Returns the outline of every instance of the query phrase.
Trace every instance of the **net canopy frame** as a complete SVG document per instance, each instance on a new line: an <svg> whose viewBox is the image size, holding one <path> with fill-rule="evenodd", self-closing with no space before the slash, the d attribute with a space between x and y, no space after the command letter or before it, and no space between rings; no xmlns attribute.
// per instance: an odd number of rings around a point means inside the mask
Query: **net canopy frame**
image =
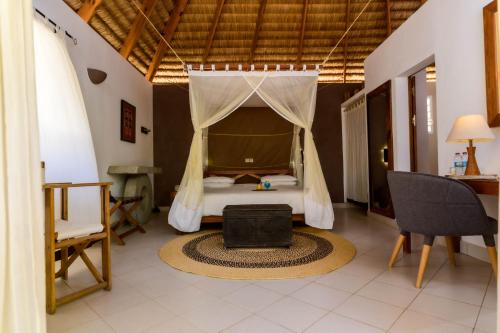
<svg viewBox="0 0 500 333"><path fill-rule="evenodd" d="M191 71L189 73L189 93L191 116L194 132L186 168L179 188L169 212L168 223L179 231L192 232L199 231L203 212L204 188L203 184L204 150L203 134L207 128L228 116L255 94L281 117L304 130L303 173L297 174L303 190L305 222L310 226L322 229L331 229L334 221L333 207L324 177L311 130L315 112L318 79L319 71L248 72L238 71ZM300 158L300 154L295 154L297 159ZM295 166L302 163L297 160Z"/></svg>

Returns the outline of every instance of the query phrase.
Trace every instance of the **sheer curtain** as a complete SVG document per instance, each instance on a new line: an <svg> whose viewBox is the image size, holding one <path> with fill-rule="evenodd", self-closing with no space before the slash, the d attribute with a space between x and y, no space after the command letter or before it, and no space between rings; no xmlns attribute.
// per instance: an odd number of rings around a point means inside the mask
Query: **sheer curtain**
<svg viewBox="0 0 500 333"><path fill-rule="evenodd" d="M250 84L254 87L258 96L275 111L284 118L294 124L304 129L304 170L303 181L305 218L307 224L322 229L332 229L334 217L332 204L324 177L311 130L314 118L316 102L317 84L317 73L313 72L296 73L292 72L285 76L279 73L270 73L262 83L257 86L258 81L251 77L246 77Z"/></svg>
<svg viewBox="0 0 500 333"><path fill-rule="evenodd" d="M245 102L255 91L246 81L244 77L238 75L228 76L212 76L208 81L206 76L190 75L189 82L190 107L193 126L195 132L193 138L185 171L176 196L169 212L168 222L179 231L190 232L199 230L203 211L203 168L205 161L204 155L203 130L227 116Z"/></svg>
<svg viewBox="0 0 500 333"><path fill-rule="evenodd" d="M37 97L41 160L45 162L45 182L93 182L98 181L98 174L95 153L85 106L78 79L66 46L66 39L63 31L54 32L53 27L49 27L44 21L37 19L34 23L35 59L36 71ZM99 188L80 188L69 191L69 217L72 222L82 224L94 221L100 221L99 202Z"/></svg>
<svg viewBox="0 0 500 333"><path fill-rule="evenodd" d="M32 4L30 0L17 0L15 1L0 1L0 163L0 250L0 332L19 333L31 332L36 333L46 331L45 315L44 246L43 212L36 103L33 49L33 19Z"/></svg>
<svg viewBox="0 0 500 333"><path fill-rule="evenodd" d="M248 98L255 93L275 111L287 120L305 130L304 151L304 178L303 182L306 223L312 226L325 229L331 228L333 224L333 209L322 171L311 131L314 115L316 98L317 78L318 73L304 72L259 72L195 72L190 72L190 103L192 120L195 131L185 172L178 192L169 213L169 223L179 230L189 232L199 230L203 209L203 150L202 129L207 127L224 118L236 109Z"/></svg>
<svg viewBox="0 0 500 333"><path fill-rule="evenodd" d="M368 203L368 154L367 125L365 99L363 98L354 102L344 110L346 149L345 155L346 159L346 194L347 198L358 202L364 203Z"/></svg>

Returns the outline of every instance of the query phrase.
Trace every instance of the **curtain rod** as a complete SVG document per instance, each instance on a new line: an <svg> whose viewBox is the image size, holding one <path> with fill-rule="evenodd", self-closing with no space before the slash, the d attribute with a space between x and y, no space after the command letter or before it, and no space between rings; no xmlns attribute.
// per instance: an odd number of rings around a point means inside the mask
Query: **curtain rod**
<svg viewBox="0 0 500 333"><path fill-rule="evenodd" d="M57 28L61 29L61 26L59 25L54 21L48 17L42 12L39 9L35 8L36 13L37 13L45 19L47 19L49 23L53 25L55 27L53 28ZM77 39L72 36L68 31L64 29L65 35L71 39L73 41L74 45L77 45L78 43Z"/></svg>
<svg viewBox="0 0 500 333"><path fill-rule="evenodd" d="M320 71L321 67L319 64L304 64L300 65L288 64L260 64L228 63L224 64L221 63L217 64L188 64L184 67L187 72L196 71L204 72L227 71L225 72L232 71L246 72L271 71L281 72L292 71L298 72L303 71Z"/></svg>

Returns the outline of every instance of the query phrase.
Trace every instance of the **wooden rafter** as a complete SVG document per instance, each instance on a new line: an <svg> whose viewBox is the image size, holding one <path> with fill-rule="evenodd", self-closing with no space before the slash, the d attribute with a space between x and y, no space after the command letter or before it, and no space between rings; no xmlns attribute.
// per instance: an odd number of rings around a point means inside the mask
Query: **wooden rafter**
<svg viewBox="0 0 500 333"><path fill-rule="evenodd" d="M102 1L103 0L85 0L82 5L78 11L78 15L87 23L89 22L95 13L96 9L101 5Z"/></svg>
<svg viewBox="0 0 500 333"><path fill-rule="evenodd" d="M133 49L143 30L145 26L146 19L142 13L139 10L123 44L120 49L120 53L126 60ZM151 15L155 7L157 0L144 0L141 10L148 17Z"/></svg>
<svg viewBox="0 0 500 333"><path fill-rule="evenodd" d="M213 18L211 27L206 41L205 48L202 60L202 63L205 63L209 55L210 51L220 18L221 16L222 10L225 0L218 0L215 14Z"/></svg>
<svg viewBox="0 0 500 333"><path fill-rule="evenodd" d="M346 83L347 67L347 55L348 39L348 35L346 35L343 42L343 83ZM345 22L345 27L344 31L347 31L350 21L350 0L346 0L346 4L345 17L346 17Z"/></svg>
<svg viewBox="0 0 500 333"><path fill-rule="evenodd" d="M178 0L176 7L173 10L164 28L163 33L163 38L168 42L170 42L174 35L180 21L182 14L185 9L187 5L189 0ZM149 66L148 70L146 74L146 79L150 81L153 79L164 55L167 47L167 46L162 38L157 46L155 54Z"/></svg>
<svg viewBox="0 0 500 333"><path fill-rule="evenodd" d="M386 0L386 14L387 32L387 36L388 36L392 33L392 29L391 12L391 0Z"/></svg>
<svg viewBox="0 0 500 333"><path fill-rule="evenodd" d="M250 65L253 61L257 44L259 33L261 29L265 10L267 2L267 0L261 0L260 2L258 15L255 29L249 56L248 61Z"/></svg>
<svg viewBox="0 0 500 333"><path fill-rule="evenodd" d="M298 50L297 63L300 64L302 60L303 48L306 25L307 14L309 1L308 0L304 0L302 14L301 26L300 30L299 45Z"/></svg>

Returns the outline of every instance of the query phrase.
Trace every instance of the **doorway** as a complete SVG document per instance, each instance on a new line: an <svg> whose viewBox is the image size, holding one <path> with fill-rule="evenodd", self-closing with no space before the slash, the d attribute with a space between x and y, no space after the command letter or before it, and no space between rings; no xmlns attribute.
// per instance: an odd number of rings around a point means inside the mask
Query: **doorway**
<svg viewBox="0 0 500 333"><path fill-rule="evenodd" d="M436 69L434 63L409 77L409 93L410 147L411 171L415 172L438 175L438 159L437 136L436 125L437 121L436 116Z"/></svg>

